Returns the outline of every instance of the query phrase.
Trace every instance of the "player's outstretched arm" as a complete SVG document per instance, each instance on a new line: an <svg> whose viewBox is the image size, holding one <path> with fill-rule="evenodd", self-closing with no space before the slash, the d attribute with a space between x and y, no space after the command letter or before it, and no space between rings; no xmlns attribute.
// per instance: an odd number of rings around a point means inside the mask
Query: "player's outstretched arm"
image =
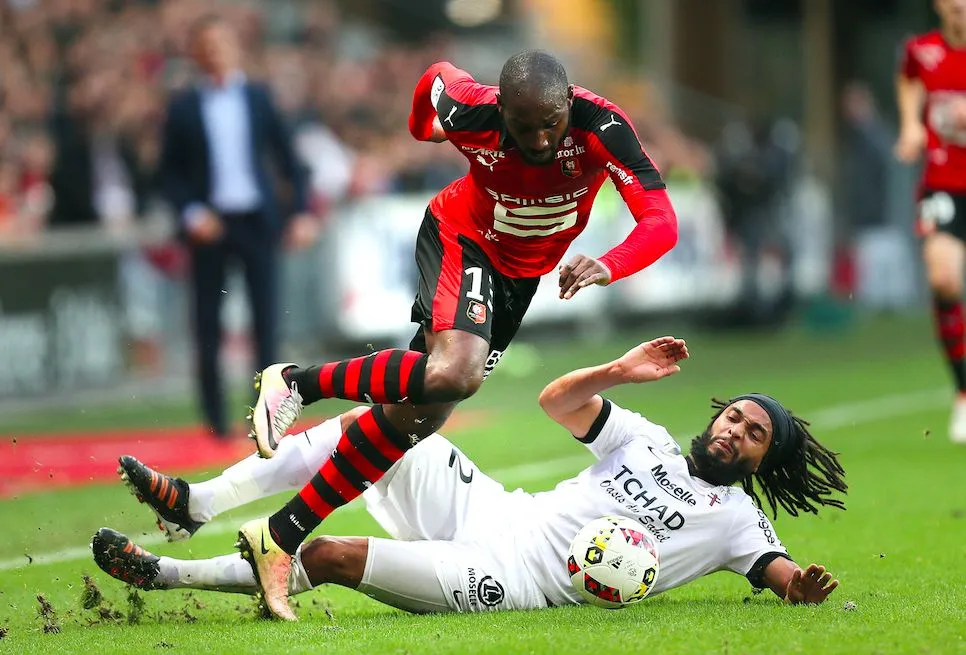
<svg viewBox="0 0 966 655"><path fill-rule="evenodd" d="M764 571L764 580L769 588L786 602L790 604L821 604L840 583L824 567L813 563L803 571L798 565L783 556L772 561Z"/></svg>
<svg viewBox="0 0 966 655"><path fill-rule="evenodd" d="M918 160L927 141L926 128L922 120L922 112L925 99L925 89L920 80L901 73L897 76L896 86L897 102L900 119L900 132L895 147L895 155L898 160L904 163L913 163Z"/></svg>
<svg viewBox="0 0 966 655"><path fill-rule="evenodd" d="M681 371L678 362L689 357L685 341L671 336L665 336L640 344L619 358L608 363L572 371L548 384L541 393L539 400L541 406L548 416L578 437L585 436L601 411L603 400L598 394L607 389L621 384L651 382Z"/></svg>

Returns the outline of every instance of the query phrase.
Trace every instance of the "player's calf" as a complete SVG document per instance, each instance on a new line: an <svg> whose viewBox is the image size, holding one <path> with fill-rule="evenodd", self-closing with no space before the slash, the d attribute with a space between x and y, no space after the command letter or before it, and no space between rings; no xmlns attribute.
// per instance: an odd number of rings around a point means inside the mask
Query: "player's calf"
<svg viewBox="0 0 966 655"><path fill-rule="evenodd" d="M323 584L335 584L354 589L361 584L368 554L368 538L321 536L313 539L302 547L299 552L299 559L313 587Z"/></svg>

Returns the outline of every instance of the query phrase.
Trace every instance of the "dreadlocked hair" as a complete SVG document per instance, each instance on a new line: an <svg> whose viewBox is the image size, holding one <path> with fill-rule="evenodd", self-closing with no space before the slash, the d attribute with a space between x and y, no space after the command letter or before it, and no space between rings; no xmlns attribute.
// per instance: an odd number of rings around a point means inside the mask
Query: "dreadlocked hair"
<svg viewBox="0 0 966 655"><path fill-rule="evenodd" d="M777 465L766 471L750 475L741 480L741 487L753 500L759 508L764 508L754 484L755 480L776 519L779 505L792 516L798 516L800 512L817 513L819 505L845 509L844 500L831 497L834 492L847 493L848 486L844 478L845 472L837 458L839 454L828 449L815 439L808 430L809 422L796 416L789 411L797 432L799 447ZM713 397L711 406L716 409L715 420L729 404Z"/></svg>

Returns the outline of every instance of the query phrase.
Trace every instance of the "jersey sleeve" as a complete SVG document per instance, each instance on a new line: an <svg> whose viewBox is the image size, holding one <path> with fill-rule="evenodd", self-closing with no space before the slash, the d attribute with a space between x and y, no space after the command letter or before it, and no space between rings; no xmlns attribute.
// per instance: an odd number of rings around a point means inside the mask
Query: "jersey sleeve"
<svg viewBox="0 0 966 655"><path fill-rule="evenodd" d="M920 68L918 59L914 56L914 50L915 38L909 38L900 46L898 72L906 78L915 79L920 77Z"/></svg>
<svg viewBox="0 0 966 655"><path fill-rule="evenodd" d="M664 427L651 422L639 414L622 408L605 398L600 413L586 435L580 439L597 458L601 459L635 439L644 439L651 445L673 454L680 454L680 448Z"/></svg>
<svg viewBox="0 0 966 655"><path fill-rule="evenodd" d="M750 498L746 497L739 506L727 546L727 560L724 564L727 569L747 577L753 586L760 588L765 586L762 578L764 570L771 561L778 557L790 558L786 549L778 538L773 526L763 511L756 506Z"/></svg>
<svg viewBox="0 0 966 655"><path fill-rule="evenodd" d="M677 219L660 173L645 151L629 118L615 105L590 103L596 115L584 119L591 128L590 144L633 216L636 226L623 242L598 259L610 270L612 282L633 274L652 264L674 247L678 236Z"/></svg>
<svg viewBox="0 0 966 655"><path fill-rule="evenodd" d="M431 65L420 79L415 88L409 122L410 133L418 140L429 140L433 133L433 119L438 116L441 124L449 139L456 144L461 133L498 129L498 113L495 102L495 96L490 88L475 81L471 75L448 62L441 62Z"/></svg>

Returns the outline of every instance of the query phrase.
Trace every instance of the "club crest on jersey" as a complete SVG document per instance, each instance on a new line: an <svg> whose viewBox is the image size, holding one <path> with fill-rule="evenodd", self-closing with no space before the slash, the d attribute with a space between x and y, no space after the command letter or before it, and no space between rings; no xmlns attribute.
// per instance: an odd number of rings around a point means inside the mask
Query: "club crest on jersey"
<svg viewBox="0 0 966 655"><path fill-rule="evenodd" d="M486 322L487 314L486 306L482 302L474 301L470 301L467 310L467 317L475 324L480 325Z"/></svg>
<svg viewBox="0 0 966 655"><path fill-rule="evenodd" d="M935 70L946 56L945 50L942 46L934 44L921 44L913 48L912 54L926 70Z"/></svg>
<svg viewBox="0 0 966 655"><path fill-rule="evenodd" d="M582 173L581 167L579 161L576 159L566 159L561 162L561 170L564 175L571 178L579 177Z"/></svg>

